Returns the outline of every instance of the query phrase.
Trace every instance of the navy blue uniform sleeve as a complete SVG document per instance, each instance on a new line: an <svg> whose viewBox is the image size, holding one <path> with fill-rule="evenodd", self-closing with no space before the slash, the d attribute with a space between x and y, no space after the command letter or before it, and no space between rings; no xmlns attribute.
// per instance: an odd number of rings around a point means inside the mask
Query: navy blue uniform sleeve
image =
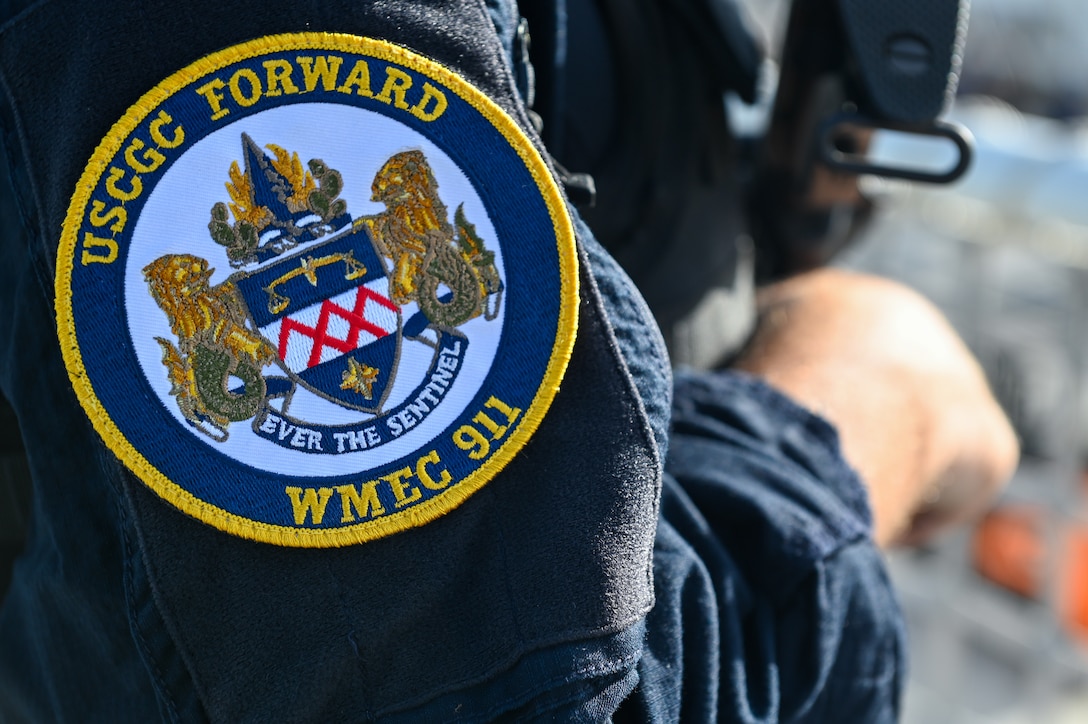
<svg viewBox="0 0 1088 724"><path fill-rule="evenodd" d="M667 369L629 375L621 343L653 336L652 318L630 321L636 293L620 281L600 285L625 300L615 319L629 322L626 333L613 327L609 299L597 290L594 242L582 226L578 232L578 296L562 302L579 324L554 401L526 444L473 496L429 523L364 543L327 548L297 548L254 542L186 514L146 486L98 436L70 384L54 322L54 270L71 195L101 140L144 94L192 63L257 40L283 48L282 32L357 36L416 58L432 82L476 90L447 98L487 98L506 115L466 115L491 125L485 136L500 141L500 125L522 141L499 154L520 160L542 151L518 88L512 0L268 0L226 3L194 0L180 13L168 3L41 1L0 28L0 125L17 179L25 175L27 234L0 237L8 264L1 271L0 335L10 341L0 352L0 388L18 413L34 476L35 504L27 545L0 613L0 720L32 721L369 721L605 720L632 687L652 597L651 560L661 466L653 434L664 431ZM487 213L559 252L556 216L542 214L536 227L502 196L516 186L462 129L451 124L449 148L464 152L463 178L498 195ZM527 315L507 315L510 340L526 352L542 342L527 326L531 319L558 331L559 299L551 312L531 298L525 284ZM393 84L388 104L348 85L317 86L315 94L329 92L400 113ZM347 125L336 134L312 121L314 134L351 140L354 149L373 147L378 135ZM141 420L170 419L177 402L128 392L125 398L157 406ZM515 297L514 273L534 274L533 264L509 262L502 283L505 310ZM280 466L282 503L290 504L290 476L308 475L310 464ZM366 77L338 55L328 63L334 80ZM179 446L153 441L187 466L182 450L195 434L180 422ZM178 239L216 244L203 218ZM348 180L369 200L373 167ZM121 337L103 336L102 349L129 352ZM483 387L458 398L464 406L488 400ZM275 143L292 142L301 126L275 130ZM397 131L385 139L414 149L415 137ZM352 473L335 481L355 486L374 476ZM663 414L653 430L643 400ZM220 273L231 268L223 251L213 248ZM239 484L234 494L248 505L253 490ZM324 521L343 522L335 502ZM405 123L430 123L407 110ZM450 433L430 437L457 445ZM533 208L549 208L543 194Z"/></svg>
<svg viewBox="0 0 1088 724"><path fill-rule="evenodd" d="M656 605L647 622L647 648L639 667L640 685L618 717L656 720L764 722L895 722L905 667L905 635L900 611L871 534L871 517L862 483L841 456L835 429L754 378L735 373L678 374L675 390L673 427L655 553Z"/></svg>

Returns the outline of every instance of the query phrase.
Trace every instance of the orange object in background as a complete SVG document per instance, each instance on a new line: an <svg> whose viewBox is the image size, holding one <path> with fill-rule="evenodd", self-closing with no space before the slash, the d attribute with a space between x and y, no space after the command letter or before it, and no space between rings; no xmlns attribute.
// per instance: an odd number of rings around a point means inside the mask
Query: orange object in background
<svg viewBox="0 0 1088 724"><path fill-rule="evenodd" d="M1045 511L1037 506L1022 504L1008 504L991 510L977 525L972 542L973 561L976 569L983 576L995 584L1026 597L1041 599L1045 580L1046 547L1043 535L1046 518Z"/></svg>
<svg viewBox="0 0 1088 724"><path fill-rule="evenodd" d="M1082 639L1083 643L1088 643L1088 526L1080 524L1067 531L1062 569L1061 592L1060 600L1061 606L1061 619L1068 629Z"/></svg>
<svg viewBox="0 0 1088 724"><path fill-rule="evenodd" d="M977 525L972 542L973 563L978 573L995 584L1023 596L1041 600L1045 598L1047 555L1047 526L1058 524L1041 507L1027 504L1006 504L993 509ZM1088 645L1088 523L1066 523L1054 541L1061 544L1054 563L1054 571L1058 574L1057 595L1058 616L1067 632Z"/></svg>

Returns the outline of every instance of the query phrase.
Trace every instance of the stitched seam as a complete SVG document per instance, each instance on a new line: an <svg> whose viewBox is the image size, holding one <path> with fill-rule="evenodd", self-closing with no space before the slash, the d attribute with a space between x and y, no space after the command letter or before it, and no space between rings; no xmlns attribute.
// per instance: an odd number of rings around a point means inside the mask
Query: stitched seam
<svg viewBox="0 0 1088 724"><path fill-rule="evenodd" d="M20 195L16 187L16 201L28 233L32 238L31 248L32 252L31 260L35 278L44 298L50 300L53 294L53 278L55 274L55 262L45 240L45 231L47 227L40 193L36 182L32 174L27 173L27 182L30 188L30 202L34 207L29 213L18 200ZM19 115L7 76L0 71L0 83L15 127L14 130L23 159L29 159L27 139L23 123ZM8 163L11 168L15 167L12 155L15 150L7 147ZM31 213L37 217L37 234L28 217ZM42 270L43 263L48 269ZM15 187L14 177L11 184ZM38 253L32 253L35 248ZM57 320L53 317L54 325Z"/></svg>
<svg viewBox="0 0 1088 724"><path fill-rule="evenodd" d="M21 24L27 16L34 12L43 5L48 4L46 0L42 0L39 2L35 2L25 8L0 26L0 35L10 32L15 26Z"/></svg>
<svg viewBox="0 0 1088 724"><path fill-rule="evenodd" d="M334 573L330 562L326 558L325 565L326 571L335 589L340 611L347 628L347 639L352 650L360 678L358 689L359 689L363 703L362 715L367 722L375 721L375 716L370 705L372 697L367 690L367 685L369 678L365 660L360 650L355 628L349 613L349 608L344 596L344 590L339 579Z"/></svg>
<svg viewBox="0 0 1088 724"><path fill-rule="evenodd" d="M164 627L171 639L188 672L199 701L203 709L203 703L208 698L196 674L196 668L194 662L189 654L189 648L185 644L179 628L170 626L167 622L168 617L176 620L176 616L170 608L166 601L158 595L151 581L161 575L155 568L147 555L141 555L147 573L149 588L152 594L154 604L159 608ZM137 481L133 481L133 485L142 485ZM125 471L121 471L120 475L125 475Z"/></svg>
<svg viewBox="0 0 1088 724"><path fill-rule="evenodd" d="M130 626L142 655L146 666L150 671L159 699L165 706L171 721L178 722L180 718L175 701L169 691L157 659L151 651L145 637L138 617L134 586L135 575L133 557L135 551L128 528L129 524L128 516L120 497L120 491L114 491L118 496L116 503L120 522L125 562L125 581L124 585L130 620Z"/></svg>
<svg viewBox="0 0 1088 724"><path fill-rule="evenodd" d="M588 679L596 677L610 675L618 673L624 669L635 665L640 657L641 651L631 656L609 664L593 665L577 669L571 673L579 678L569 682L565 676L556 676L524 692L522 696L514 700L493 706L484 713L475 721L485 721L490 719L500 712L519 708L528 704L539 695L564 684L585 684ZM556 702L542 711L552 709L565 703L580 697L580 694Z"/></svg>

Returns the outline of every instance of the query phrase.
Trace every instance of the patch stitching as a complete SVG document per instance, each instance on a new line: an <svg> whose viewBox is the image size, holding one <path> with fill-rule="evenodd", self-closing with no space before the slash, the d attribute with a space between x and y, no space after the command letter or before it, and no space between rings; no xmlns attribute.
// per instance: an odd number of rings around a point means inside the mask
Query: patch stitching
<svg viewBox="0 0 1088 724"><path fill-rule="evenodd" d="M61 347L70 378L82 406L109 447L160 496L187 513L230 534L278 545L309 547L342 546L371 540L427 523L456 508L502 470L537 430L558 389L572 351L577 325L578 277L573 228L560 192L544 162L526 135L502 109L454 72L398 46L382 41L340 34L306 33L260 38L214 53L175 73L149 91L114 124L89 161L69 205L59 247L55 299ZM545 204L557 242L560 298L555 340L545 371L532 401L499 448L478 467L440 495L386 517L380 517L332 529L293 528L242 517L200 499L156 468L125 436L100 401L87 373L77 335L72 296L74 271L79 250L78 235L95 189L127 138L170 97L198 80L233 64L269 53L302 50L340 51L396 64L437 81L475 109L508 143L534 181ZM457 423L472 416L469 409L456 417ZM414 454L425 454L428 445L421 445Z"/></svg>

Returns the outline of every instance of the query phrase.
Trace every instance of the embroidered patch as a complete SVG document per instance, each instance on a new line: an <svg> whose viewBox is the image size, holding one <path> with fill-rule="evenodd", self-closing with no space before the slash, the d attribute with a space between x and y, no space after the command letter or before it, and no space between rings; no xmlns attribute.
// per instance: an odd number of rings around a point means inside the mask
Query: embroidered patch
<svg viewBox="0 0 1088 724"><path fill-rule="evenodd" d="M91 158L72 199L58 253L56 288L58 327L67 368L80 401L109 447L156 493L185 512L231 534L279 545L325 547L366 541L427 523L453 509L494 477L531 438L558 389L572 348L577 320L577 266L571 222L548 170L526 136L497 106L455 73L389 43L344 35L296 34L264 38L218 52L180 71L146 94L112 129Z"/></svg>

